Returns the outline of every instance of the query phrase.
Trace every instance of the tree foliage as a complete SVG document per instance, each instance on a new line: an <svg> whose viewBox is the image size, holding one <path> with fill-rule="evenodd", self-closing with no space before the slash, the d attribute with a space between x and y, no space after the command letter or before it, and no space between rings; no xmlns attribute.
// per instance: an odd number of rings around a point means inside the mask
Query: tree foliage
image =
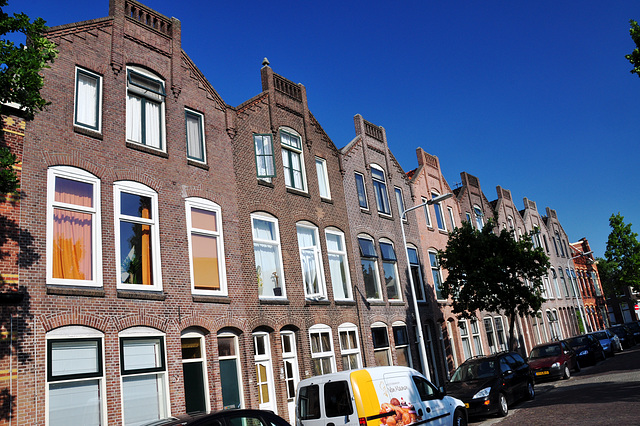
<svg viewBox="0 0 640 426"><path fill-rule="evenodd" d="M636 47L630 54L625 55L625 58L634 66L629 72L637 74L640 78L640 25L634 20L629 20L630 26L630 35Z"/></svg>
<svg viewBox="0 0 640 426"><path fill-rule="evenodd" d="M473 228L470 223L464 222L462 226L452 232L445 250L439 252L439 258L442 266L448 270L448 276L443 285L443 292L452 298L453 312L464 318L474 317L476 309L494 312L504 312L510 319L510 343L514 346L514 327L516 316L536 315L542 304L542 277L546 274L549 267L548 257L540 247L534 248L530 239L526 238L515 239L515 235L504 229L498 234L493 232L494 224L490 221L481 231Z"/></svg>
<svg viewBox="0 0 640 426"><path fill-rule="evenodd" d="M605 297L608 298L620 293L620 289L618 286L618 277L617 264L606 259L598 257L596 260L598 271L598 273Z"/></svg>
<svg viewBox="0 0 640 426"><path fill-rule="evenodd" d="M625 287L630 286L636 291L640 291L640 244L637 238L638 234L631 230L631 224L625 224L623 216L619 213L610 217L609 222L612 230L608 238L605 254L606 261L611 263L611 285L614 291L620 292ZM602 272L599 265L600 274Z"/></svg>

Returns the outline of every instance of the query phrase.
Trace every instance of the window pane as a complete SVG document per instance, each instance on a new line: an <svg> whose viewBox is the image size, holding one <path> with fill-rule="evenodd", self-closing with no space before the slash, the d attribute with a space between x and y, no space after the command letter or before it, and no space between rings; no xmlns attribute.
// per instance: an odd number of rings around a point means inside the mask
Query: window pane
<svg viewBox="0 0 640 426"><path fill-rule="evenodd" d="M121 341L123 354L124 366L125 371L145 369L162 367L163 363L160 352L161 342L161 338L146 338L142 339L127 339Z"/></svg>
<svg viewBox="0 0 640 426"><path fill-rule="evenodd" d="M386 327L375 327L371 329L372 331L373 345L375 349L387 347L389 346L387 331Z"/></svg>
<svg viewBox="0 0 640 426"><path fill-rule="evenodd" d="M346 267L346 260L343 255L333 254L329 254L328 257L333 288L335 297L341 299L350 297L350 292L348 286Z"/></svg>
<svg viewBox="0 0 640 426"><path fill-rule="evenodd" d="M327 233L326 237L327 239L327 249L331 251L344 251L343 240L343 239L340 235Z"/></svg>
<svg viewBox="0 0 640 426"><path fill-rule="evenodd" d="M186 112L186 126L187 148L187 153L189 157L200 160L204 160L202 132L201 116L196 114Z"/></svg>
<svg viewBox="0 0 640 426"><path fill-rule="evenodd" d="M123 395L122 394L123 403L124 419L126 425L140 425L154 420L158 420L166 416L163 398L164 398L164 387L163 380L155 374L141 376L125 377L122 378Z"/></svg>
<svg viewBox="0 0 640 426"><path fill-rule="evenodd" d="M364 183L364 179L362 175L356 173L355 175L355 179L358 196L359 202L360 207L366 209L368 208Z"/></svg>
<svg viewBox="0 0 640 426"><path fill-rule="evenodd" d="M320 196L324 198L329 198L330 194L329 193L328 178L325 161L320 159L316 159L316 170L318 178Z"/></svg>
<svg viewBox="0 0 640 426"><path fill-rule="evenodd" d="M365 238L358 238L359 246L360 246L361 256L366 257L377 257L377 254L374 246L373 241L370 240Z"/></svg>
<svg viewBox="0 0 640 426"><path fill-rule="evenodd" d="M218 352L220 357L235 356L236 354L235 346L234 341L235 337L218 337Z"/></svg>
<svg viewBox="0 0 640 426"><path fill-rule="evenodd" d="M195 228L216 232L217 230L216 212L208 210L204 210L192 207L191 210L191 215L192 227Z"/></svg>
<svg viewBox="0 0 640 426"><path fill-rule="evenodd" d="M400 188L395 188L396 201L397 201L399 212L402 215L405 209L402 191ZM401 217L406 220L406 214Z"/></svg>
<svg viewBox="0 0 640 426"><path fill-rule="evenodd" d="M265 244L254 243L254 250L256 266L256 272L259 290L259 295L272 296L281 296L281 294L275 294L275 289L276 287L281 290L280 284L281 276L279 266L279 256L277 246Z"/></svg>
<svg viewBox="0 0 640 426"><path fill-rule="evenodd" d="M193 338L182 338L181 340L182 360L191 359L198 359L202 357L201 352L201 338L197 337Z"/></svg>
<svg viewBox="0 0 640 426"><path fill-rule="evenodd" d="M152 242L151 227L148 225L137 224L124 221L120 221L120 246L121 283L132 284L153 285L152 262Z"/></svg>
<svg viewBox="0 0 640 426"><path fill-rule="evenodd" d="M93 207L93 184L85 182L78 181L57 176L55 179L55 194L54 198L56 202L58 202L86 207Z"/></svg>
<svg viewBox="0 0 640 426"><path fill-rule="evenodd" d="M196 289L216 290L220 290L219 264L217 244L217 237L194 234L192 234L192 249L193 259L192 257L194 280L194 285Z"/></svg>
<svg viewBox="0 0 640 426"><path fill-rule="evenodd" d="M81 425L86 426L101 425L101 400L99 382L98 380L90 380L86 381L61 383L49 383L49 426L55 426Z"/></svg>
<svg viewBox="0 0 640 426"><path fill-rule="evenodd" d="M389 353L388 349L384 350L375 351L374 356L376 361L376 365L381 366L387 366L391 365Z"/></svg>
<svg viewBox="0 0 640 426"><path fill-rule="evenodd" d="M254 143L256 156L257 176L260 177L271 177L275 176L274 161L272 145L272 140L270 135L254 135Z"/></svg>
<svg viewBox="0 0 640 426"><path fill-rule="evenodd" d="M347 381L336 381L334 382L325 383L325 393L324 391L325 399L325 409L327 417L347 416L353 414L353 407L351 403L351 395Z"/></svg>
<svg viewBox="0 0 640 426"><path fill-rule="evenodd" d="M396 255L393 246L390 244L381 242L380 245L381 251L381 255L383 260L392 261L396 261Z"/></svg>
<svg viewBox="0 0 640 426"><path fill-rule="evenodd" d="M84 280L93 280L92 268L93 248L93 215L54 208L53 239L53 251L52 255L53 273L53 278Z"/></svg>
<svg viewBox="0 0 640 426"><path fill-rule="evenodd" d="M400 299L398 283L396 271L395 263L389 262L383 262L383 267L387 292L388 299Z"/></svg>
<svg viewBox="0 0 640 426"><path fill-rule="evenodd" d="M253 229L254 239L258 239L271 241L275 241L275 225L273 222L254 218L253 221Z"/></svg>
<svg viewBox="0 0 640 426"><path fill-rule="evenodd" d="M362 270L363 274L365 289L365 294L367 299L380 299L380 296L378 288L378 283L376 262L371 260L365 259L361 259Z"/></svg>
<svg viewBox="0 0 640 426"><path fill-rule="evenodd" d="M157 148L161 148L161 130L160 125L161 121L160 118L161 108L159 104L146 99L144 103L145 109L144 145Z"/></svg>
<svg viewBox="0 0 640 426"><path fill-rule="evenodd" d="M51 377L61 376L87 374L93 373L100 374L99 356L98 352L100 347L98 340L87 340L59 341L51 340L49 342L51 349Z"/></svg>
<svg viewBox="0 0 640 426"><path fill-rule="evenodd" d="M78 72L77 92L76 103L76 122L92 128L97 129L98 125L97 121L99 89L99 78L82 72Z"/></svg>
<svg viewBox="0 0 640 426"><path fill-rule="evenodd" d="M126 117L127 139L135 142L142 143L142 99L139 97L128 93L127 102L127 113Z"/></svg>
<svg viewBox="0 0 640 426"><path fill-rule="evenodd" d="M125 192L121 192L121 214L124 215L148 219L153 219L151 213L151 197L135 194Z"/></svg>
<svg viewBox="0 0 640 426"><path fill-rule="evenodd" d="M395 344L399 346L400 345L408 345L409 343L407 328L406 326L394 326L393 329Z"/></svg>

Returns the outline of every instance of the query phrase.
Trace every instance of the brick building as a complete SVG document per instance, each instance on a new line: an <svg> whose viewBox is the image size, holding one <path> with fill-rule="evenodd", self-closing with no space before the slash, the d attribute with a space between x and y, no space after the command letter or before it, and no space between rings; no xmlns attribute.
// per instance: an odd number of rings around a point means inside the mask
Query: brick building
<svg viewBox="0 0 640 426"><path fill-rule="evenodd" d="M575 269L577 287L581 300L581 311L584 316L587 329L586 331L593 331L602 329L608 326L607 305L600 281L597 266L587 238L582 238L578 242L570 243L571 255Z"/></svg>

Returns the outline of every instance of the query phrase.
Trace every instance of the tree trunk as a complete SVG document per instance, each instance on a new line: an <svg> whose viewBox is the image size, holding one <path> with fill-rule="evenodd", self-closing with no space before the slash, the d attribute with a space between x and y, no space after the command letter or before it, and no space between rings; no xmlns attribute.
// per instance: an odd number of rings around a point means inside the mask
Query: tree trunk
<svg viewBox="0 0 640 426"><path fill-rule="evenodd" d="M515 327L514 328L515 323L516 315L515 313L510 313L509 316L509 325L510 329L509 336L509 350L512 351L517 351L517 344L514 333Z"/></svg>

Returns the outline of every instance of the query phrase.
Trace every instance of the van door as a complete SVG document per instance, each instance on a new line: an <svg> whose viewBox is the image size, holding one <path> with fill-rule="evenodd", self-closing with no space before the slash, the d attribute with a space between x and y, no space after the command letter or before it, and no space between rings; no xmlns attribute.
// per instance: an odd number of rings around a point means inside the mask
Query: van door
<svg viewBox="0 0 640 426"><path fill-rule="evenodd" d="M354 410L353 401L349 387L349 383L345 380L337 380L323 383L300 387L298 395L297 413L298 419L298 426L358 426L358 417Z"/></svg>
<svg viewBox="0 0 640 426"><path fill-rule="evenodd" d="M416 407L418 418L422 417L422 421L429 425L446 425L451 423L452 409L456 407L447 406L444 401L444 395L439 391L431 383L421 376L413 375L412 380L418 392L420 400L421 408Z"/></svg>

